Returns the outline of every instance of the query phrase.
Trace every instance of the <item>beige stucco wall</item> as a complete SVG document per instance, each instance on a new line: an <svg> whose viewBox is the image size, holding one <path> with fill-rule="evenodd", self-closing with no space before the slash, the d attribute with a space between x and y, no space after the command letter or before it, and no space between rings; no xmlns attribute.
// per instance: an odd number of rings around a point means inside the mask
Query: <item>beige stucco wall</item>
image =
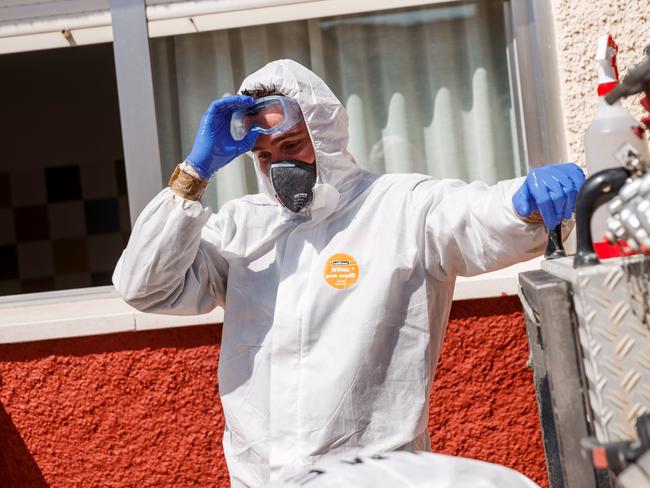
<svg viewBox="0 0 650 488"><path fill-rule="evenodd" d="M583 136L597 108L595 53L597 36L611 32L619 47L618 64L622 76L627 67L642 60L644 47L650 44L650 0L551 0L555 30L559 70L561 99L570 159L584 164ZM638 118L644 112L638 103L638 98L623 101L624 105Z"/></svg>

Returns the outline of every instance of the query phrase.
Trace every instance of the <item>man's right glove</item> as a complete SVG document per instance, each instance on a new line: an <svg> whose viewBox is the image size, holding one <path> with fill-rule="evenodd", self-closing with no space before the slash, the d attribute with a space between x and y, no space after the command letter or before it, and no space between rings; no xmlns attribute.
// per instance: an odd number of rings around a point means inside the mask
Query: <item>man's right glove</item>
<svg viewBox="0 0 650 488"><path fill-rule="evenodd" d="M239 107L253 105L254 99L248 96L234 95L213 101L201 118L191 153L187 156L186 161L194 167L202 178L209 179L213 173L224 166L238 156L252 149L259 134L253 130L240 141L235 141L232 137L230 131L230 123L232 112Z"/></svg>
<svg viewBox="0 0 650 488"><path fill-rule="evenodd" d="M576 197L584 181L585 177L580 167L572 163L551 164L538 168L532 169L529 173L523 184L513 196L512 201L515 211L522 217L527 217L534 211L539 211L547 227L552 230L561 223L562 219L570 219L575 208Z"/></svg>

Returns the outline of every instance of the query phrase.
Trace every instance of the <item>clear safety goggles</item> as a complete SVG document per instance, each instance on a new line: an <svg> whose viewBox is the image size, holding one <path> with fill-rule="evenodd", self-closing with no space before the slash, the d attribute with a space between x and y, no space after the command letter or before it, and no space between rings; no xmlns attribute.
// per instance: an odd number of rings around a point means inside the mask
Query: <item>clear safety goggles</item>
<svg viewBox="0 0 650 488"><path fill-rule="evenodd" d="M303 121L303 116L299 104L292 98L276 95L259 98L253 105L239 108L232 112L230 127L231 134L234 140L238 141L243 139L251 130L268 135L282 133L294 127Z"/></svg>

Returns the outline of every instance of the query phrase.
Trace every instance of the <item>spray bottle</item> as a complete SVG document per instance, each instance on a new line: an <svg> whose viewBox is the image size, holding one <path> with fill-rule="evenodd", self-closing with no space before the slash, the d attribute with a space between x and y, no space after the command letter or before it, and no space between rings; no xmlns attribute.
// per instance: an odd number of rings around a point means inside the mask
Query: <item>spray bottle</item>
<svg viewBox="0 0 650 488"><path fill-rule="evenodd" d="M648 159L648 146L645 140L644 128L622 105L619 100L610 105L605 101L605 97L620 84L616 59L618 48L611 35L599 36L597 47L598 89L599 101L598 109L585 135L586 166L589 175L604 169L618 167L624 165L631 150L646 160ZM601 259L620 255L620 247L609 244L605 238L608 213L605 205L595 211L591 223L591 227L595 251Z"/></svg>

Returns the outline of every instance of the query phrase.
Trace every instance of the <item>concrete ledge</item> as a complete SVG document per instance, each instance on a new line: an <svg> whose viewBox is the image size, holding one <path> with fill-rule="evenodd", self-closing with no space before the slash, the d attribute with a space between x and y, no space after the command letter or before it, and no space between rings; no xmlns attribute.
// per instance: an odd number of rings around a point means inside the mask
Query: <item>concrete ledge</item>
<svg viewBox="0 0 650 488"><path fill-rule="evenodd" d="M540 257L524 262L493 272L471 277L458 277L456 283L453 300L460 300L484 298L504 296L516 295L518 291L518 273L539 269L544 258Z"/></svg>
<svg viewBox="0 0 650 488"><path fill-rule="evenodd" d="M14 343L40 340L86 336L120 332L148 330L223 322L223 310L219 307L209 314L190 316L148 314L137 311L122 300L112 286L19 295L0 298L0 343Z"/></svg>
<svg viewBox="0 0 650 488"><path fill-rule="evenodd" d="M125 303L112 286L98 287L0 297L0 344L25 342L41 340L78 337L121 332L151 330L194 325L223 323L224 309L218 308L208 314L192 316L165 315L142 313ZM518 287L518 273L540 268L541 257L498 271L468 278L458 277L454 293L454 300L461 300L516 295Z"/></svg>

